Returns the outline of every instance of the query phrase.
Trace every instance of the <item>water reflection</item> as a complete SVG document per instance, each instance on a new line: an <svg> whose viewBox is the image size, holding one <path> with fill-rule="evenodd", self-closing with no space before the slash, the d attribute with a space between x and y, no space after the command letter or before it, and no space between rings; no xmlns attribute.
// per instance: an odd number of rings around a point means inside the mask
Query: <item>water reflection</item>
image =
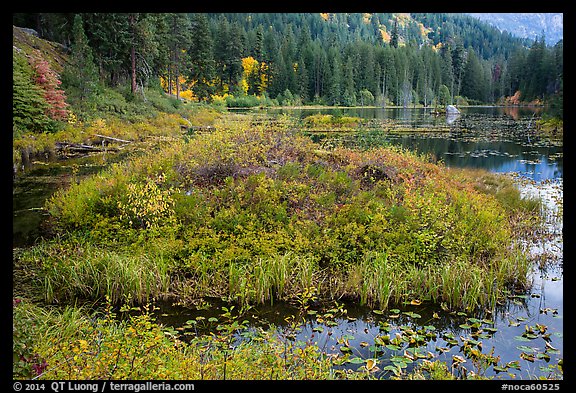
<svg viewBox="0 0 576 393"><path fill-rule="evenodd" d="M388 144L395 145L427 155L431 156L434 161L442 161L449 167L462 167L481 168L496 172L517 172L535 181L563 178L563 147L561 143L541 138L534 130L535 117L539 108L531 109L518 108L476 107L462 109L462 113L455 116L434 116L424 110L418 109L370 109L356 110L359 115L372 116L388 116L420 130L412 133L406 131L395 133L376 128L347 134L332 133L328 134L310 134L313 140L324 144L366 149ZM449 132L421 131L428 126L432 130L436 127L441 127L444 123L450 126ZM306 114L298 112L302 117Z"/></svg>
<svg viewBox="0 0 576 393"><path fill-rule="evenodd" d="M454 124L454 123L460 116L461 115L456 113L446 114L446 124L450 125Z"/></svg>

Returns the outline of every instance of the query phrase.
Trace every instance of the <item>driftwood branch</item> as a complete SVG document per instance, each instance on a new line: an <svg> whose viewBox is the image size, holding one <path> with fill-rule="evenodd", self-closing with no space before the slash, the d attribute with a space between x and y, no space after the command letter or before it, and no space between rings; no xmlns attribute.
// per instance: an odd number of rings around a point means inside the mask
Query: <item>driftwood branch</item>
<svg viewBox="0 0 576 393"><path fill-rule="evenodd" d="M82 151L100 151L103 149L89 145L83 144L74 143L62 142L56 142L56 145L57 149L61 150Z"/></svg>
<svg viewBox="0 0 576 393"><path fill-rule="evenodd" d="M118 142L127 143L132 143L132 141L125 140L117 138L106 136L98 134L95 134L95 136L105 139L114 141Z"/></svg>

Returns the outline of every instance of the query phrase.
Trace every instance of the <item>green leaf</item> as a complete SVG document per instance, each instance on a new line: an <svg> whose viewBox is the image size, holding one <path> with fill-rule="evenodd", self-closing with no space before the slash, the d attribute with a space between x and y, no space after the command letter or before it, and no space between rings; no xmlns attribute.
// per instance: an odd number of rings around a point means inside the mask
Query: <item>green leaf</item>
<svg viewBox="0 0 576 393"><path fill-rule="evenodd" d="M536 352L536 350L534 348L523 345L519 345L521 346L517 346L516 348L521 351L530 353L531 352Z"/></svg>
<svg viewBox="0 0 576 393"><path fill-rule="evenodd" d="M401 370L397 367L390 365L384 367L384 370L388 371L392 371L396 376L399 376L401 374Z"/></svg>
<svg viewBox="0 0 576 393"><path fill-rule="evenodd" d="M519 370L521 369L521 367L519 363L519 361L515 360L517 361L512 361L508 363L507 363L505 367L509 368L513 368Z"/></svg>
<svg viewBox="0 0 576 393"><path fill-rule="evenodd" d="M518 341L531 341L531 340L523 336L515 336L514 339Z"/></svg>
<svg viewBox="0 0 576 393"><path fill-rule="evenodd" d="M401 361L395 362L393 360L393 363L396 367L401 368L406 368L407 366L407 364L406 363Z"/></svg>
<svg viewBox="0 0 576 393"><path fill-rule="evenodd" d="M550 356L546 353L539 353L535 356L539 359L545 359L543 360L548 361L550 360Z"/></svg>

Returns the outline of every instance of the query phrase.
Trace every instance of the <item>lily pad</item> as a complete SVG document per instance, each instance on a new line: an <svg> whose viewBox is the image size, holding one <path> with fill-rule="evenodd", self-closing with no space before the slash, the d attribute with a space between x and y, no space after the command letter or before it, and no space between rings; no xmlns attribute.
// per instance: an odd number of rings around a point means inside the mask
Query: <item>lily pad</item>
<svg viewBox="0 0 576 393"><path fill-rule="evenodd" d="M534 352L536 352L536 349L524 345L520 345L520 346L515 347L521 351L529 353Z"/></svg>
<svg viewBox="0 0 576 393"><path fill-rule="evenodd" d="M514 339L518 341L527 341L527 342L531 341L530 339L523 336L515 336Z"/></svg>
<svg viewBox="0 0 576 393"><path fill-rule="evenodd" d="M534 362L535 360L535 356L532 354L530 354L522 352L519 357L530 362Z"/></svg>
<svg viewBox="0 0 576 393"><path fill-rule="evenodd" d="M350 359L349 358L348 362L354 364L359 364L364 363L364 361L363 359L358 357L355 357Z"/></svg>
<svg viewBox="0 0 576 393"><path fill-rule="evenodd" d="M392 365L389 365L384 367L384 370L388 371L392 371L396 376L399 376L401 374L401 370L397 367Z"/></svg>
<svg viewBox="0 0 576 393"><path fill-rule="evenodd" d="M402 313L406 315L407 315L412 318L421 318L421 315L417 313L409 311L407 312Z"/></svg>

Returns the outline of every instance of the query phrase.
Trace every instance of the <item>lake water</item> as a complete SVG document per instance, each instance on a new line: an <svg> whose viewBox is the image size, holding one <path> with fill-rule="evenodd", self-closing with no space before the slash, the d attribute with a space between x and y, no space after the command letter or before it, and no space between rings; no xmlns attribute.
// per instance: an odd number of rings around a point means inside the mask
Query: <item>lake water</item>
<svg viewBox="0 0 576 393"><path fill-rule="evenodd" d="M354 360L341 366L355 369L365 364L366 359L376 359L378 369L374 375L381 378L389 378L394 374L390 367L403 366L404 373L426 358L443 360L450 366L457 355L467 359L458 370L479 373L499 379L532 379L540 377L558 377L557 364L563 357L563 219L553 214L563 197L563 142L540 138L534 130L534 121L542 115L541 109L515 108L470 107L461 109L462 113L456 117L435 116L425 109L344 108L321 110L269 110L268 114L286 113L300 119L311 114L322 112L362 117L373 124L391 121L412 127L419 132L412 133L395 133L374 126L352 133L309 134L312 139L328 147L338 145L364 149L390 144L427 154L451 167L484 168L494 172L516 174L521 191L527 195L537 195L543 198L550 210L545 240L536 239L528 246L542 260L532 273L532 287L529 293L512 297L495 309L476 315L457 314L443 310L439 305L397 305L397 310L380 312L353 304L343 304L347 314L332 313L331 321L318 322L317 314L310 314L301 330L295 333L296 341L317 343L329 353L341 353L344 341ZM13 247L22 247L32 244L41 234L39 226L43 218L40 209L44 200L69 179L74 164L88 171L96 171L105 166L107 161L91 158L82 158L75 161L48 164L38 163L28 170L27 175L15 180L13 190ZM160 322L177 327L198 316L217 316L221 300L209 299L207 309L195 310L164 304L157 315ZM252 330L264 320L278 327L278 334L286 334L288 326L284 318L297 310L286 303L251 309ZM499 358L498 364L504 372L491 366L484 369L465 356L463 350L472 348ZM384 333L394 339L395 335L425 337L415 349L403 341L398 348L374 345ZM449 128L446 132L433 131L435 127ZM430 128L432 132L421 131Z"/></svg>

